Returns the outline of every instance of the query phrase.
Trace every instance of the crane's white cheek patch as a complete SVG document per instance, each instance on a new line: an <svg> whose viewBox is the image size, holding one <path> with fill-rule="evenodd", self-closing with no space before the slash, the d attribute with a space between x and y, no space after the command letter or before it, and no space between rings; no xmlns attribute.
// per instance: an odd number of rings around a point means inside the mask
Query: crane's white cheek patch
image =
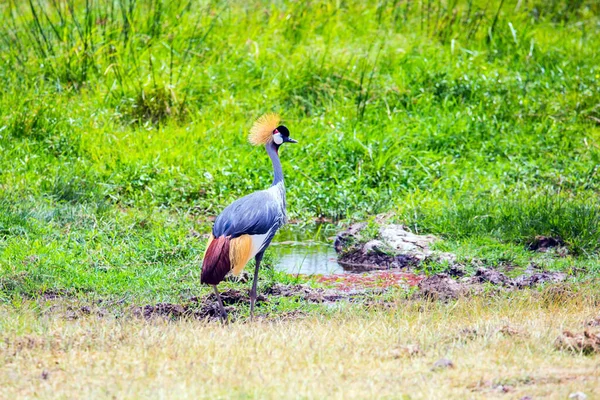
<svg viewBox="0 0 600 400"><path fill-rule="evenodd" d="M273 139L275 143L275 144L279 145L283 143L283 137L282 139L281 134L278 133L273 135Z"/></svg>

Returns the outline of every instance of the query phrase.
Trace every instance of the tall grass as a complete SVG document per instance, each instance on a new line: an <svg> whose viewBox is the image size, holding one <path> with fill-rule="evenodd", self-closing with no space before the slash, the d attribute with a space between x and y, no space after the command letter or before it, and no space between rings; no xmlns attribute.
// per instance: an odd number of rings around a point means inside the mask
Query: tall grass
<svg viewBox="0 0 600 400"><path fill-rule="evenodd" d="M271 184L271 166L263 150L249 147L245 137L252 120L265 111L280 111L299 144L282 150L290 217L306 221L314 218L357 219L392 210L411 226L456 240L486 235L496 240L523 243L540 234L560 235L581 255L596 253L600 236L595 226L598 219L600 112L600 6L595 0L538 2L513 0L383 1L242 1L12 0L0 5L0 181L3 216L0 220L0 274L28 294L42 287L68 288L114 295L130 290L156 299L181 295L195 288L200 239L188 232L207 231L206 220L235 198ZM65 217L63 211L72 209L73 220Z"/></svg>
<svg viewBox="0 0 600 400"><path fill-rule="evenodd" d="M403 207L397 217L417 231L436 232L450 239L459 239L483 237L492 237L501 241L514 242L526 245L533 243L537 236L557 237L565 241L571 250L577 253L589 256L600 249L599 233L600 221L600 205L595 198L571 198L560 193L545 193L522 193L499 199L484 195L466 196L443 200L435 205L426 200L418 200Z"/></svg>

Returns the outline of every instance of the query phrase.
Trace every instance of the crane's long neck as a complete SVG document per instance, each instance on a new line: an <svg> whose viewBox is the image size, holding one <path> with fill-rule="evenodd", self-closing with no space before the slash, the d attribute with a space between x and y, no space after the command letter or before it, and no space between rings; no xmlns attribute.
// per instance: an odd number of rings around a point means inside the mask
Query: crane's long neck
<svg viewBox="0 0 600 400"><path fill-rule="evenodd" d="M266 149L268 154L271 159L273 168L274 176L272 187L280 183L283 183L284 181L282 168L277 149L277 147L272 141L266 145Z"/></svg>

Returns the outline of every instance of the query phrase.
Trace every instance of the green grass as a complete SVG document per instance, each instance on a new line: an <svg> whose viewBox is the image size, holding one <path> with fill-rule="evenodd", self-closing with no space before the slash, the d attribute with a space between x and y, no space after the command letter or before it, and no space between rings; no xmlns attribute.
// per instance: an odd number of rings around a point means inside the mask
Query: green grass
<svg viewBox="0 0 600 400"><path fill-rule="evenodd" d="M0 8L0 74L0 299L5 300L46 290L66 290L76 294L150 300L177 299L201 292L197 270L205 241L190 232L208 232L208 220L233 199L270 184L270 163L262 150L247 145L246 135L252 120L267 111L279 111L299 144L282 151L290 217L306 222L318 217L357 221L381 212L395 211L395 219L415 229L444 237L444 246L467 260L475 257L495 263L508 259L522 266L532 259L523 247L537 235L560 236L569 245L570 257L547 260L548 267L597 273L599 244L600 84L600 7L594 0L538 2L507 1L346 2L236 1L93 1L6 1Z"/></svg>

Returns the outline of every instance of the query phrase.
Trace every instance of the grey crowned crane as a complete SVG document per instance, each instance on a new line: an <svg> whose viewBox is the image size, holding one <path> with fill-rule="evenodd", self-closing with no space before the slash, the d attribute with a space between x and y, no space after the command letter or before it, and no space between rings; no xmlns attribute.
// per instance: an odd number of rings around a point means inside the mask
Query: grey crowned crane
<svg viewBox="0 0 600 400"><path fill-rule="evenodd" d="M275 114L266 114L256 121L250 131L249 140L252 145L263 145L272 162L274 178L270 188L252 193L235 201L224 209L216 219L208 242L202 265L201 282L212 285L217 298L222 320L226 320L227 316L217 286L229 272L236 276L240 274L250 259L254 257L255 261L254 279L250 293L250 314L252 319L254 312L254 307L257 295L257 283L260 264L265 251L278 229L287 222L285 190L283 174L278 152L282 143L298 143L290 138L289 131L285 126L281 125L279 116Z"/></svg>

